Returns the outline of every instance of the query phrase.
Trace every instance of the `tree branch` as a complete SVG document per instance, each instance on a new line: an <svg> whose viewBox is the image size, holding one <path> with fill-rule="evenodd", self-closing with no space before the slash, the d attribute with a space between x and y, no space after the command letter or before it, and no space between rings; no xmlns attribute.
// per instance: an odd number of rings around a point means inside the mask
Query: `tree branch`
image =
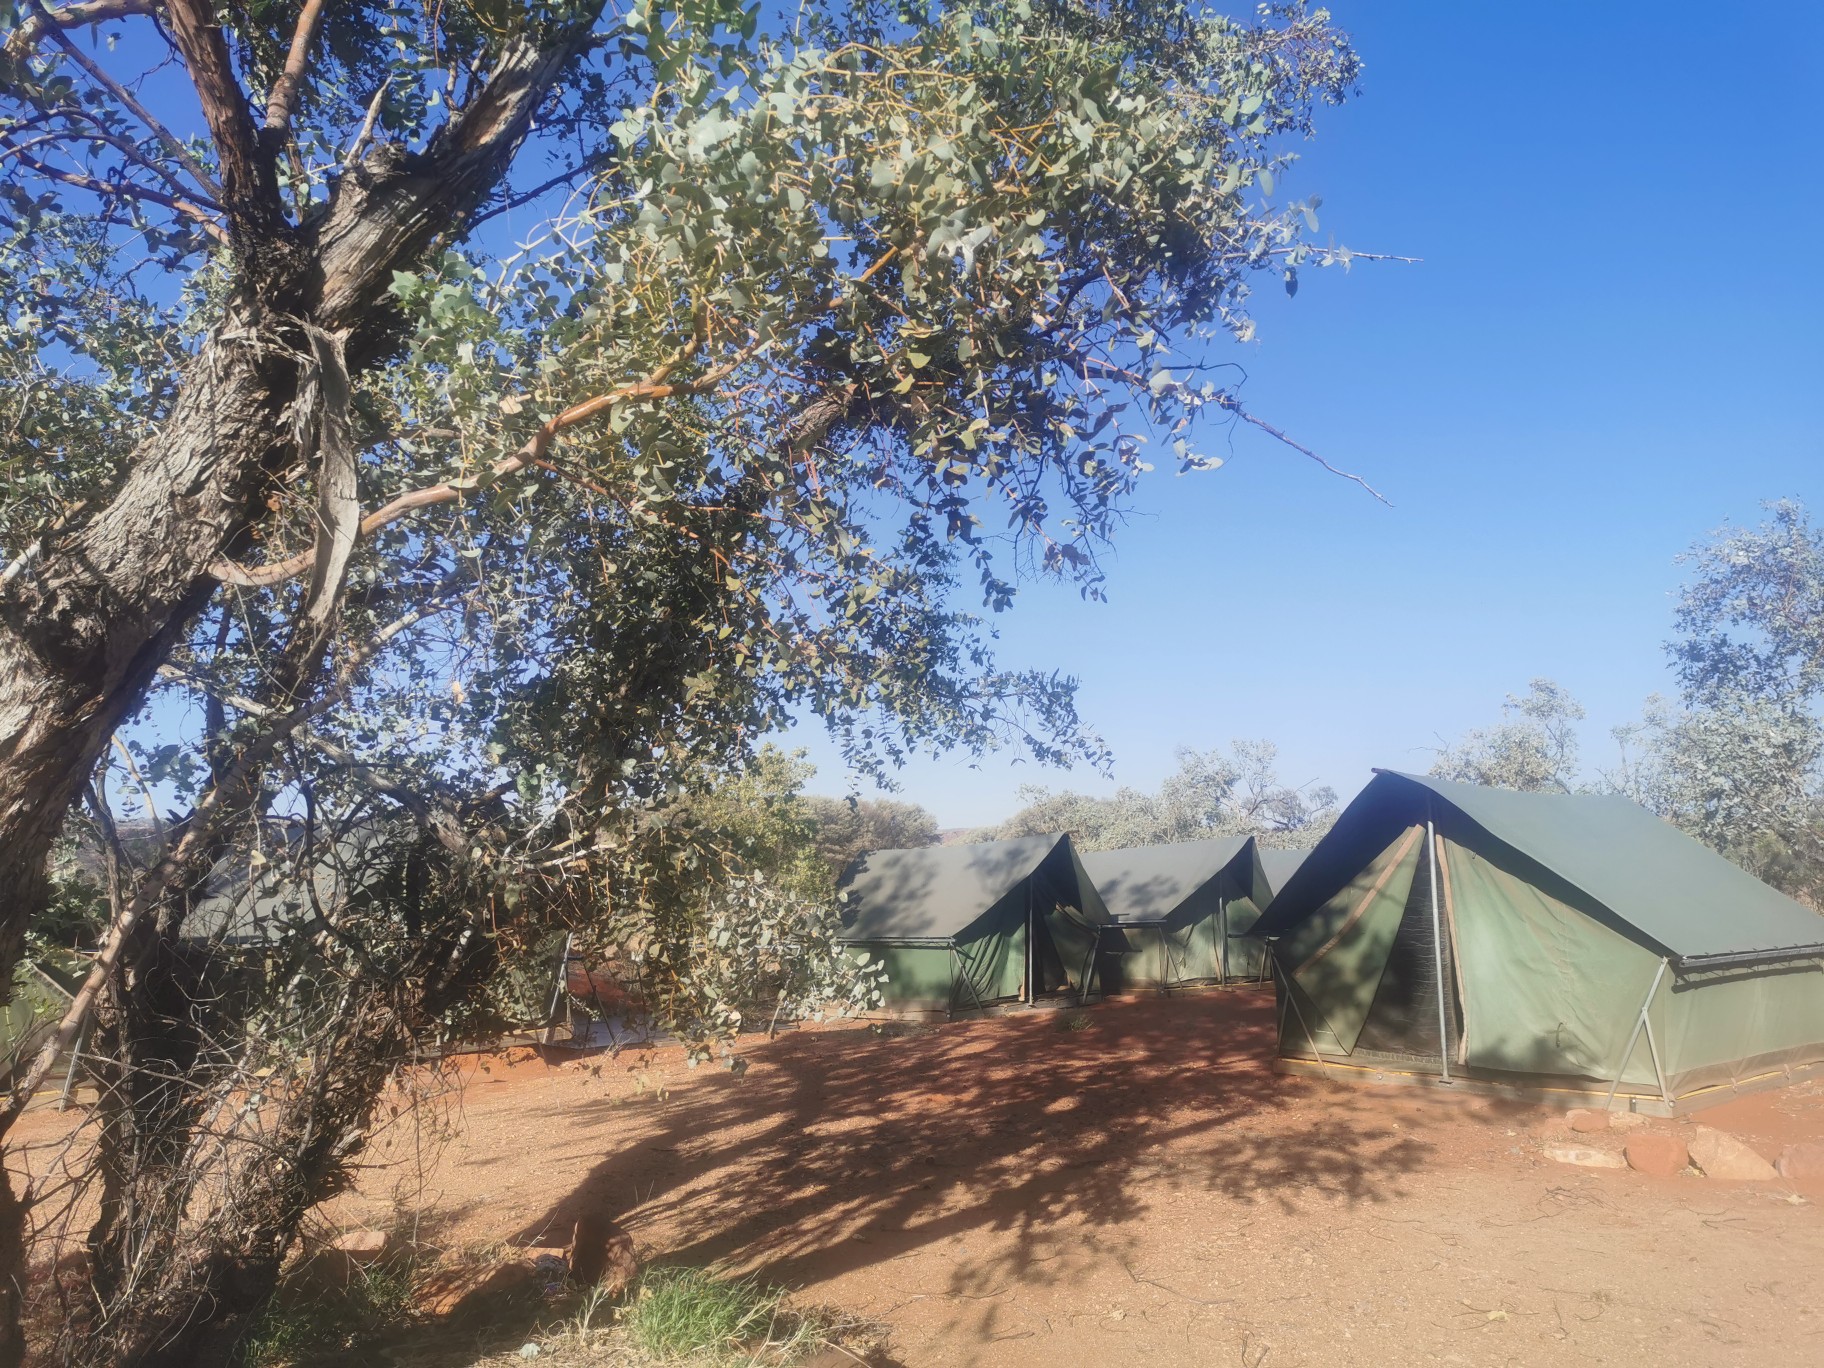
<svg viewBox="0 0 1824 1368"><path fill-rule="evenodd" d="M51 40L94 81L105 89L147 127L159 140L170 154L185 167L201 188L213 198L222 199L221 188L175 136L141 104L135 96L86 55L67 37L40 0L25 0L26 7L44 24Z"/></svg>
<svg viewBox="0 0 1824 1368"><path fill-rule="evenodd" d="M157 6L156 0L84 0L53 10L40 8L29 14L7 39L4 48L5 55L15 60L23 59L35 51L40 41L52 31L97 24L126 17L155 14Z"/></svg>
<svg viewBox="0 0 1824 1368"><path fill-rule="evenodd" d="M286 141L309 59L310 50L321 27L325 11L324 0L305 0L284 67L271 92L265 116L263 135L268 151L273 152Z"/></svg>
<svg viewBox="0 0 1824 1368"><path fill-rule="evenodd" d="M250 743L223 777L199 800L188 819L184 834L157 865L146 872L132 898L116 905L115 913L90 970L59 1023L0 1105L0 1136L8 1132L58 1058L69 1047L125 949L132 930L212 838L226 813L224 796L238 792L245 781L285 739L311 718L319 715L343 697L361 666L404 630L449 608L453 601L440 592L372 636L349 654L337 671L334 683L315 700L303 702L283 713L273 713L266 731Z"/></svg>
<svg viewBox="0 0 1824 1368"><path fill-rule="evenodd" d="M128 182L109 182L81 173L60 170L22 152L16 152L15 156L22 163L50 179L89 191L103 197L118 196L156 203L195 222L216 241L226 244L229 237L212 215L201 204Z"/></svg>
<svg viewBox="0 0 1824 1368"><path fill-rule="evenodd" d="M233 68L230 52L209 0L168 0L168 17L173 38L183 56L213 138L222 174L222 187L216 196L226 209L233 229L269 232L283 223L283 211L273 160L262 156L248 101Z"/></svg>
<svg viewBox="0 0 1824 1368"><path fill-rule="evenodd" d="M364 540L414 510L454 502L467 493L542 463L546 452L560 434L623 403L641 402L708 393L759 349L754 345L693 381L666 384L669 377L700 344L695 339L657 368L646 380L576 404L547 420L517 452L493 464L483 476L443 482L402 494L361 520L357 539ZM210 567L210 573L221 582L247 588L264 587L284 582L313 569L317 553L315 547L288 558L249 568L225 559Z"/></svg>

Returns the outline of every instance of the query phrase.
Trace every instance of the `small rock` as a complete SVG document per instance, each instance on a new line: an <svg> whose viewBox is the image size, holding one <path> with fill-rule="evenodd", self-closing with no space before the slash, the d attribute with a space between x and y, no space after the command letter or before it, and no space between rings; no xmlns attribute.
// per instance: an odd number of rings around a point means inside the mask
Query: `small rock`
<svg viewBox="0 0 1824 1368"><path fill-rule="evenodd" d="M536 1342L527 1342L518 1351L518 1357L524 1360L530 1360L538 1358L541 1353L541 1348Z"/></svg>
<svg viewBox="0 0 1824 1368"><path fill-rule="evenodd" d="M1779 1176L1790 1181L1809 1182L1824 1182L1824 1143L1814 1142L1800 1142L1786 1146L1779 1157L1777 1168Z"/></svg>
<svg viewBox="0 0 1824 1368"><path fill-rule="evenodd" d="M1626 1143L1625 1156L1629 1167L1653 1177L1668 1178L1683 1172L1690 1163L1690 1155L1684 1142L1679 1137L1650 1133L1642 1133L1630 1137Z"/></svg>
<svg viewBox="0 0 1824 1368"><path fill-rule="evenodd" d="M1770 1181L1778 1176L1772 1165L1740 1139L1730 1134L1703 1126L1697 1126L1689 1143L1691 1158L1707 1177L1730 1181Z"/></svg>
<svg viewBox="0 0 1824 1368"><path fill-rule="evenodd" d="M1612 1129L1623 1130L1633 1130L1646 1126L1649 1122L1650 1118L1640 1113L1624 1112L1609 1113L1609 1124Z"/></svg>
<svg viewBox="0 0 1824 1368"><path fill-rule="evenodd" d="M610 1296L618 1296L630 1286L639 1273L631 1236L614 1221L597 1213L587 1213L576 1222L567 1254L567 1263L571 1280L583 1288L600 1284Z"/></svg>
<svg viewBox="0 0 1824 1368"><path fill-rule="evenodd" d="M417 1300L421 1312L434 1317L464 1318L483 1311L492 1312L503 1302L527 1292L536 1284L537 1275L532 1265L523 1261L490 1266L449 1268L433 1273L420 1287Z"/></svg>
<svg viewBox="0 0 1824 1368"><path fill-rule="evenodd" d="M1566 1119L1572 1131L1578 1133L1594 1133L1608 1130L1610 1126L1610 1115L1607 1111L1581 1108L1576 1108L1567 1112Z"/></svg>
<svg viewBox="0 0 1824 1368"><path fill-rule="evenodd" d="M1586 1167L1615 1169L1627 1167L1627 1161L1622 1155L1609 1151L1581 1146L1548 1146L1543 1150L1546 1157L1558 1162Z"/></svg>
<svg viewBox="0 0 1824 1368"><path fill-rule="evenodd" d="M372 1230L352 1230L343 1233L330 1242L328 1248L345 1257L351 1263L364 1268L378 1262L388 1253L390 1238L387 1232Z"/></svg>

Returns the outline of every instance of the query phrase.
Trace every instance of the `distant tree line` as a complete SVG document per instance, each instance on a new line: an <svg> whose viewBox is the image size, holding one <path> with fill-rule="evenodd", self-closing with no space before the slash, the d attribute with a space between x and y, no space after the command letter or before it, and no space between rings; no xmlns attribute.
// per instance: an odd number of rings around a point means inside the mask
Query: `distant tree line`
<svg viewBox="0 0 1824 1368"><path fill-rule="evenodd" d="M1277 776L1277 747L1267 740L1235 741L1228 752L1180 747L1176 752L1177 769L1152 793L1124 786L1106 798L1030 785L1020 791L1024 806L1005 822L970 833L970 840L1004 839L1062 831L1069 831L1081 849L1100 850L1195 840L1228 835L1253 835L1270 847L1309 847L1328 829L1336 814L1337 796L1327 785L1288 785Z"/></svg>

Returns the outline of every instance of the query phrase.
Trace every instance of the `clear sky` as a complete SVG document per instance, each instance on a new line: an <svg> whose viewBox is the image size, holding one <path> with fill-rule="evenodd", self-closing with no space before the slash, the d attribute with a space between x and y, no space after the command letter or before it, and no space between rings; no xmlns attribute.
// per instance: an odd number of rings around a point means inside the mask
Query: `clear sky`
<svg viewBox="0 0 1824 1368"><path fill-rule="evenodd" d="M1152 477L1109 564L1109 603L1085 604L1072 589L1033 585L999 622L1008 664L1064 668L1081 679L1080 706L1116 751L1114 782L1150 787L1172 768L1172 749L1266 736L1281 746L1283 780L1328 782L1349 797L1377 766L1426 767L1429 747L1496 718L1502 697L1540 674L1559 680L1589 708L1585 758L1606 762L1609 730L1670 684L1664 656L1679 552L1725 521L1756 522L1762 500L1796 496L1824 509L1824 6L1443 4L1334 0L1367 63L1361 98L1329 112L1279 193L1323 196L1322 233L1354 248L1424 257L1424 263L1305 273L1295 301L1262 278L1259 341L1215 355L1247 367L1246 399L1257 412L1385 492L1390 509L1259 434L1239 434L1218 473ZM919 761L903 771L901 795L929 806L946 826L984 825L1013 811L1022 782L1102 791L1094 773L1046 771L996 755L978 762ZM832 747L809 728L789 738L821 765L813 789L840 793L847 781Z"/></svg>

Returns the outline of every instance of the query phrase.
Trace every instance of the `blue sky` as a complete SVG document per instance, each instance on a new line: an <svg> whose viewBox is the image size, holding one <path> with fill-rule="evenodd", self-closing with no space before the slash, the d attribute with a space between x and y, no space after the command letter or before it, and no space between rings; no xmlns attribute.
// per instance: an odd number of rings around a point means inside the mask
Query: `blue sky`
<svg viewBox="0 0 1824 1368"><path fill-rule="evenodd" d="M996 757L911 763L900 788L951 827L989 823L1013 811L1022 782L1100 791L1120 782L1148 788L1172 768L1172 749L1266 736L1280 745L1284 780L1328 782L1348 797L1376 765L1425 768L1430 747L1495 718L1502 698L1538 674L1558 679L1589 707L1585 758L1607 761L1609 727L1635 717L1646 694L1671 687L1663 655L1682 550L1725 521L1756 522L1762 500L1799 496L1824 513L1824 262L1817 247L1824 191L1824 7L1446 5L1339 0L1331 6L1367 62L1362 97L1327 114L1280 195L1322 195L1322 233L1357 249L1421 256L1424 264L1306 273L1295 301L1262 279L1259 341L1211 355L1245 365L1253 409L1385 492L1390 509L1259 434L1238 434L1221 472L1151 478L1110 561L1109 603L1085 604L1071 588L1032 585L999 621L1007 663L1068 669L1081 679L1080 706L1116 751L1113 782ZM811 728L791 736L821 767L812 788L840 793L848 782L832 746Z"/></svg>

